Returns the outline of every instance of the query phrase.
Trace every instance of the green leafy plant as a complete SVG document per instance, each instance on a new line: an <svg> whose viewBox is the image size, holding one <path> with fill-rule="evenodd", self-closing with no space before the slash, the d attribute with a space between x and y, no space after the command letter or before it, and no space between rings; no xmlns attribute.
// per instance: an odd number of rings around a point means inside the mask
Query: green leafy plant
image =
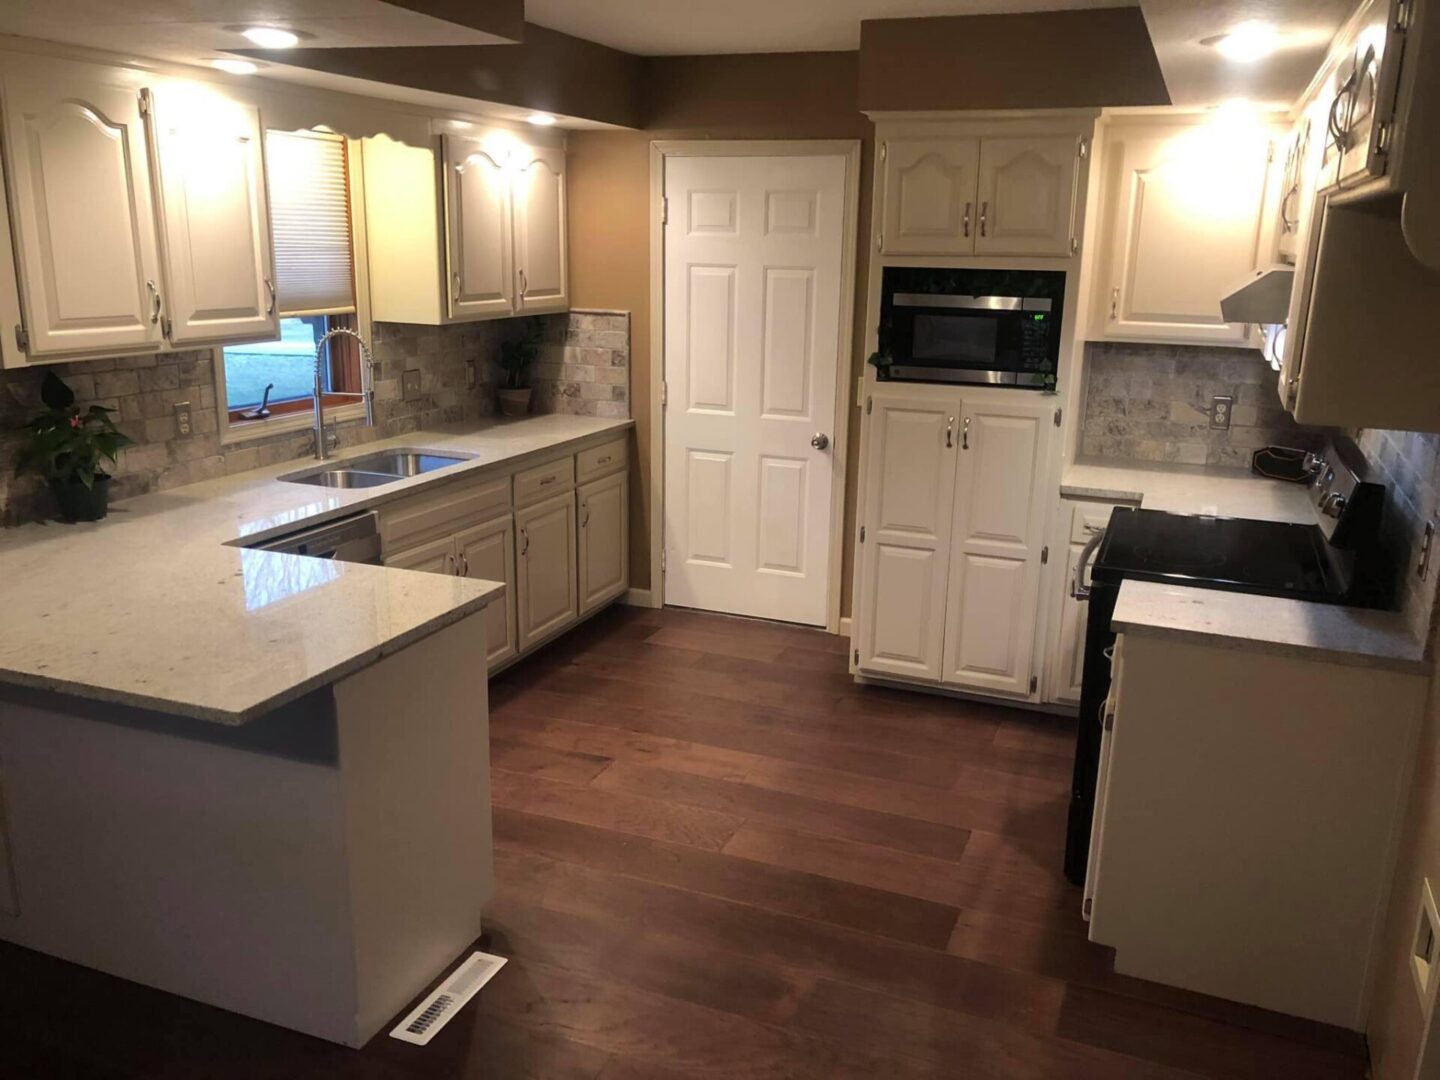
<svg viewBox="0 0 1440 1080"><path fill-rule="evenodd" d="M541 336L541 330L538 320L531 319L523 336L502 342L499 351L499 365L505 374L504 389L527 389L529 368L538 355Z"/></svg>
<svg viewBox="0 0 1440 1080"><path fill-rule="evenodd" d="M120 450L133 444L133 440L117 430L109 415L114 411L97 404L83 410L76 405L74 391L54 372L48 372L41 386L41 400L47 408L22 427L31 437L17 460L17 472L33 471L55 485L80 485L89 491L98 480L109 479L102 462L117 463Z"/></svg>

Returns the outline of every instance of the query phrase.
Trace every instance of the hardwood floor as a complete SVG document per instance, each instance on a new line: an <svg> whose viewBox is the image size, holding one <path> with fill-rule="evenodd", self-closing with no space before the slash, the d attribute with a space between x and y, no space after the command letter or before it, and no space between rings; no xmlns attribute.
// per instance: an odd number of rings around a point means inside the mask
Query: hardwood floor
<svg viewBox="0 0 1440 1080"><path fill-rule="evenodd" d="M498 895L486 918L491 948L512 962L426 1049L379 1037L358 1053L7 946L0 948L0 1075L8 1077L521 1078L671 1080L682 1078L965 1078L969 1080L1337 1080L1365 1075L1364 1046L1344 1032L1115 975L1110 954L1086 940L1077 893L1059 874L1073 736L1071 722L1015 710L855 685L846 672L845 641L818 632L693 613L619 608L605 613L492 684L492 750Z"/></svg>

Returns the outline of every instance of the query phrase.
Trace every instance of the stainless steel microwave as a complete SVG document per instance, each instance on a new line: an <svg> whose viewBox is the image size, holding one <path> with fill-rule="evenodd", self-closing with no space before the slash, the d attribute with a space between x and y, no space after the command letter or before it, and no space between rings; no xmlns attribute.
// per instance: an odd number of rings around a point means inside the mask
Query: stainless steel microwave
<svg viewBox="0 0 1440 1080"><path fill-rule="evenodd" d="M888 378L903 381L1000 385L1041 390L1055 390L1060 336L1060 300L1052 296L1022 295L976 295L896 291L887 296L890 354Z"/></svg>

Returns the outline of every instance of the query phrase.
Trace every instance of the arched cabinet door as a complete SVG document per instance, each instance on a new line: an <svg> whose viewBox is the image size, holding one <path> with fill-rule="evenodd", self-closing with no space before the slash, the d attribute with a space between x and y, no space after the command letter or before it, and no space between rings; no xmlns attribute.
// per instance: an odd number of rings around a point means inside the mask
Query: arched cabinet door
<svg viewBox="0 0 1440 1080"><path fill-rule="evenodd" d="M1070 256L1072 249L1079 139L1072 136L984 138L981 143L975 246L976 254Z"/></svg>
<svg viewBox="0 0 1440 1080"><path fill-rule="evenodd" d="M884 196L882 220L876 246L884 254L960 254L973 252L978 228L976 197L977 172L981 145L977 138L926 137L899 137L887 139L883 145Z"/></svg>
<svg viewBox="0 0 1440 1080"><path fill-rule="evenodd" d="M6 72L3 83L5 148L21 297L31 356L108 351L147 351L161 345L161 280L140 101L136 89L106 79L104 69L82 69L54 62L41 73L18 67Z"/></svg>
<svg viewBox="0 0 1440 1080"><path fill-rule="evenodd" d="M514 183L516 284L517 310L530 314L568 310L568 292L565 155L563 150L525 147L517 159Z"/></svg>
<svg viewBox="0 0 1440 1080"><path fill-rule="evenodd" d="M515 309L511 180L504 157L480 141L446 136L443 143L447 230L447 284L451 318L510 315Z"/></svg>
<svg viewBox="0 0 1440 1080"><path fill-rule="evenodd" d="M161 219L160 237L166 270L168 335L174 344L279 339L279 313L275 288L264 164L263 131L258 108L216 92L204 92L189 84L147 91Z"/></svg>

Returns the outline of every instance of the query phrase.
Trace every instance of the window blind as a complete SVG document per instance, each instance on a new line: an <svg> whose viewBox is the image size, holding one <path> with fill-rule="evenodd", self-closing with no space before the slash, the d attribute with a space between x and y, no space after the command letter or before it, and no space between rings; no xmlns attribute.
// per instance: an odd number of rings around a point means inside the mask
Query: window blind
<svg viewBox="0 0 1440 1080"><path fill-rule="evenodd" d="M330 133L269 131L265 136L278 304L282 315L355 311L354 273L344 138Z"/></svg>

